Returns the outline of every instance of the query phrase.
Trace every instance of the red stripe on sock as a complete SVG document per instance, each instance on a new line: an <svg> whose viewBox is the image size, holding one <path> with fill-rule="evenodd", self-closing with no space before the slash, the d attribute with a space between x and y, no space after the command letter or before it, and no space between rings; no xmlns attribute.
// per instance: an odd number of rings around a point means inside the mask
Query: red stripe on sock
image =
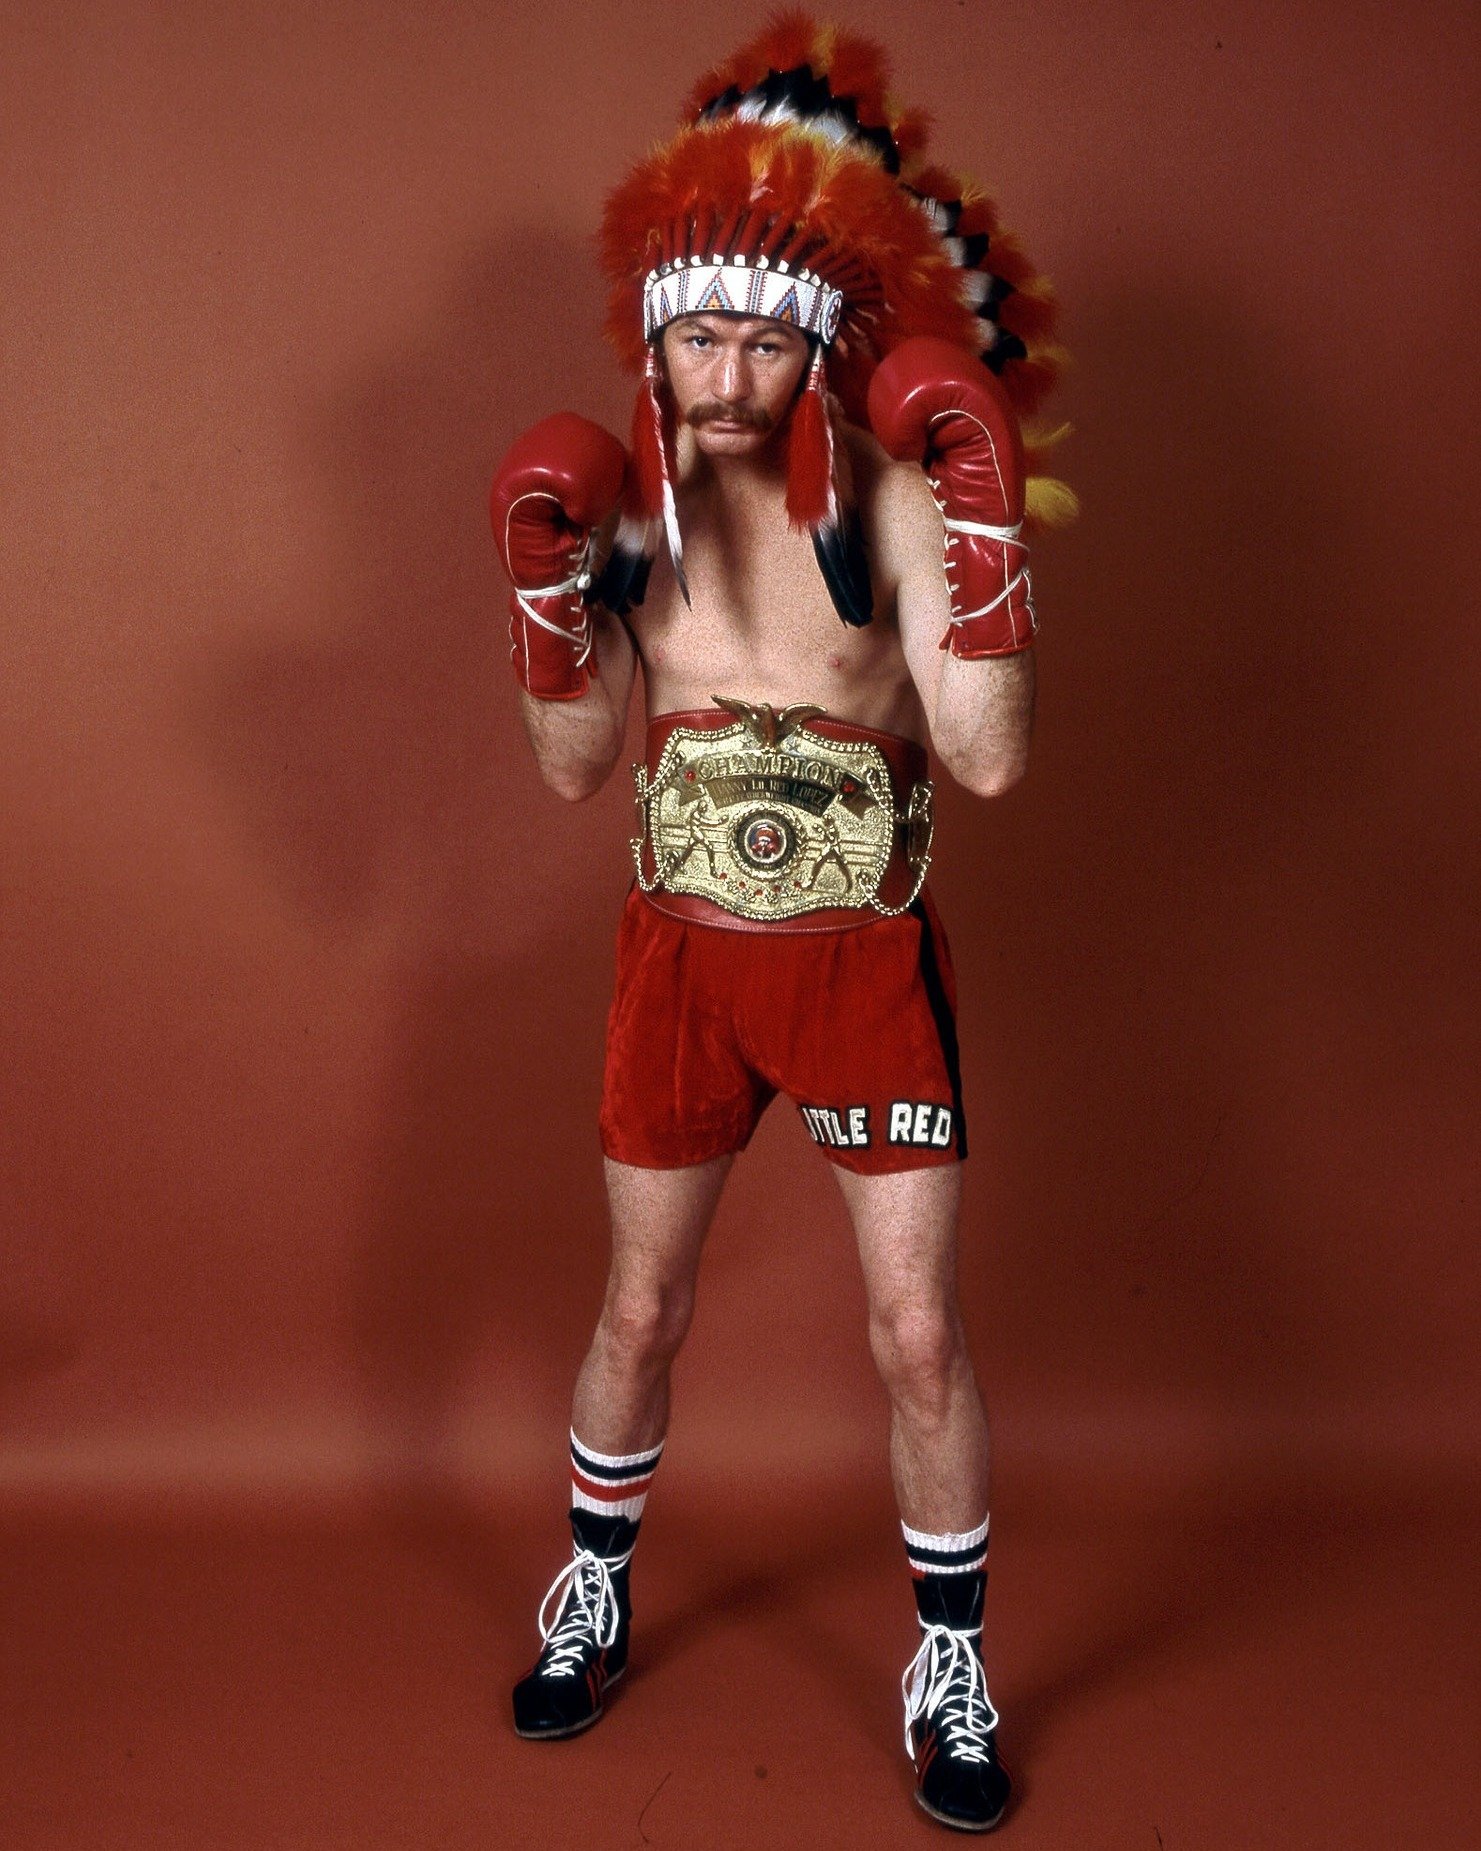
<svg viewBox="0 0 1481 1851"><path fill-rule="evenodd" d="M591 1480L573 1466L572 1471L573 1482L586 1495L603 1502L614 1503L645 1494L654 1475L651 1471L643 1476L621 1484Z"/></svg>

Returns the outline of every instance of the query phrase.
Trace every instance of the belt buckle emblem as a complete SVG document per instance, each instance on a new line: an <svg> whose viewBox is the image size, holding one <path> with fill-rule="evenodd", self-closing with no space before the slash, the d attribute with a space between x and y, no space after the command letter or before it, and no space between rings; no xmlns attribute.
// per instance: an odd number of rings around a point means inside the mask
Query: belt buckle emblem
<svg viewBox="0 0 1481 1851"><path fill-rule="evenodd" d="M716 696L716 703L735 716L736 724L715 730L677 727L669 736L651 777L642 764L633 766L641 823L632 847L641 887L700 896L739 916L756 920L783 920L805 912L869 906L884 914L905 910L883 905L877 897L900 827L905 829L907 854L916 877L907 907L919 891L929 859L930 782L915 785L906 813L897 813L888 763L878 746L867 740L834 741L807 727L824 709L799 705L781 711Z"/></svg>

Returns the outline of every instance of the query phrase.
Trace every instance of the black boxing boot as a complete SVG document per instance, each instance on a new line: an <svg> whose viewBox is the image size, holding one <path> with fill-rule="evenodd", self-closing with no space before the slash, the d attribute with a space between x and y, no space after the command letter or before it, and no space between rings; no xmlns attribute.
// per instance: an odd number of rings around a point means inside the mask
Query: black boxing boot
<svg viewBox="0 0 1481 1851"><path fill-rule="evenodd" d="M627 1518L603 1516L575 1508L571 1514L575 1553L550 1587L538 1613L543 1645L534 1667L512 1690L515 1732L526 1739L558 1739L575 1735L592 1725L602 1715L605 1691L626 1669L630 1620L629 1567L638 1525Z"/></svg>
<svg viewBox="0 0 1481 1851"><path fill-rule="evenodd" d="M943 1824L962 1831L989 1831L1001 1821L1011 1793L1011 1782L997 1755L996 1732L999 1719L989 1697L980 1651L984 1575L926 1575L917 1580L916 1589L922 1640L901 1681L905 1707L905 1747L916 1768L916 1799L924 1811Z"/></svg>

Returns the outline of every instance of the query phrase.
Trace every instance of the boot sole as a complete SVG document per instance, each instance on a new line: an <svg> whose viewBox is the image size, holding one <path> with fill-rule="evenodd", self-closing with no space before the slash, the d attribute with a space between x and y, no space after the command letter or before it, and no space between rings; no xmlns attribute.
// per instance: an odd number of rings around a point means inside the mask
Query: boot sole
<svg viewBox="0 0 1481 1851"><path fill-rule="evenodd" d="M947 1827L962 1832L985 1833L994 1829L1000 1824L1008 1809L1006 1801L1001 1810L989 1820L979 1823L965 1821L957 1817L943 1813L929 1804L918 1789L913 1796L922 1810L933 1819Z"/></svg>
<svg viewBox="0 0 1481 1851"><path fill-rule="evenodd" d="M548 1741L569 1739L587 1730L600 1720L605 1710L608 1692L625 1676L626 1665L621 1670L609 1677L603 1687L602 1699L591 1715L572 1725L553 1729L523 1730L516 1723L514 1733L522 1739L534 1741Z"/></svg>

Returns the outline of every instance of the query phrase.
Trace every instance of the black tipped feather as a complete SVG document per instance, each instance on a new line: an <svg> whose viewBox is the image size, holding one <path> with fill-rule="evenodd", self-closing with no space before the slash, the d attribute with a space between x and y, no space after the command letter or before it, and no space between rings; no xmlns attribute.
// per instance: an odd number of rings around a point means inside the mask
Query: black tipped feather
<svg viewBox="0 0 1481 1851"><path fill-rule="evenodd" d="M898 175L902 161L893 137L887 127L860 125L856 98L833 95L827 77L817 76L805 64L784 72L770 70L765 79L744 94L735 84L709 101L699 110L699 121L712 121L746 104L772 115L792 115L804 121L826 118L838 123L854 140L873 149L887 172Z"/></svg>
<svg viewBox="0 0 1481 1851"><path fill-rule="evenodd" d="M652 557L642 550L614 543L606 564L587 595L587 602L599 604L616 616L622 617L643 603L652 564Z"/></svg>
<svg viewBox="0 0 1481 1851"><path fill-rule="evenodd" d="M676 582L686 607L692 609L692 601L682 561L682 555L676 551L671 551L671 562Z"/></svg>
<svg viewBox="0 0 1481 1851"><path fill-rule="evenodd" d="M813 534L815 555L836 611L845 624L860 629L873 620L872 588L861 522L857 510L850 508L842 528L830 523L817 528Z"/></svg>
<svg viewBox="0 0 1481 1851"><path fill-rule="evenodd" d="M1000 374L1007 362L1027 357L1027 349L1023 341L1016 335L1000 329L994 344L979 356L995 375Z"/></svg>

